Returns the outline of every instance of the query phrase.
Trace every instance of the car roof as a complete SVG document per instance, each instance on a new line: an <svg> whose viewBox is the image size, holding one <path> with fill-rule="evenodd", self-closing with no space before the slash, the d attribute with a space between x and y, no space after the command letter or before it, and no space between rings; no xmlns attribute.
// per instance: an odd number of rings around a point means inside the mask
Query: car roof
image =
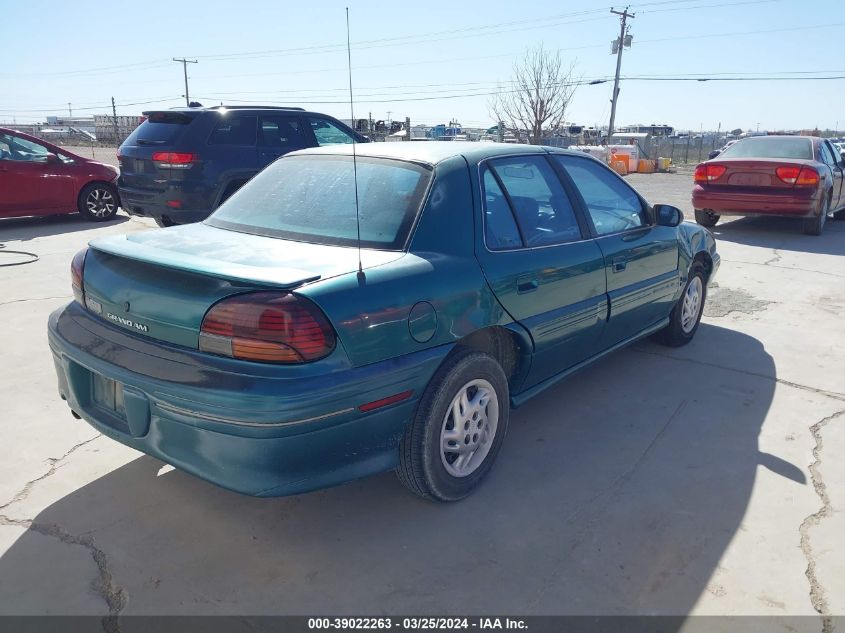
<svg viewBox="0 0 845 633"><path fill-rule="evenodd" d="M469 162L477 162L495 156L526 154L565 153L584 156L586 153L542 146L517 144L462 141L413 141L411 142L376 142L355 144L355 152L359 156L391 158L434 165L454 157L462 156ZM309 148L292 152L287 156L304 155L352 155L352 144L344 144Z"/></svg>

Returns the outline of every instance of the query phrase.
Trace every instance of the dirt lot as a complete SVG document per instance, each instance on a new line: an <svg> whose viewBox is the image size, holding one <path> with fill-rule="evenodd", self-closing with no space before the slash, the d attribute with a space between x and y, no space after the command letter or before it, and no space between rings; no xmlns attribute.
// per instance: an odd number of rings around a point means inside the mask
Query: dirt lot
<svg viewBox="0 0 845 633"><path fill-rule="evenodd" d="M845 461L845 337L844 332L845 222L830 222L821 238L803 236L795 221L737 220L715 227L723 262L695 341L683 349L668 349L647 341L607 358L513 412L511 432L490 478L472 498L449 506L432 505L408 495L390 473L319 492L289 498L255 499L227 492L113 442L72 417L58 396L45 330L47 315L70 299L68 264L72 255L94 236L151 229L149 223L123 217L99 227L76 218L2 221L0 242L41 255L37 264L0 269L0 346L0 400L5 406L0 428L0 613L179 614L359 613L476 614L731 614L770 615L845 614ZM653 202L675 203L689 213L690 178L688 174L634 175L628 180ZM766 630L784 630L787 623L774 619Z"/></svg>

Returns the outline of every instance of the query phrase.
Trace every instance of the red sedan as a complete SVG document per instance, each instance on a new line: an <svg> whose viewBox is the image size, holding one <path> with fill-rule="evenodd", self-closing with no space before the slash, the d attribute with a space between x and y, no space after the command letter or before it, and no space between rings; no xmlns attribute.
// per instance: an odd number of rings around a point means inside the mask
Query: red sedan
<svg viewBox="0 0 845 633"><path fill-rule="evenodd" d="M62 214L78 211L89 220L98 221L108 220L114 216L119 206L116 182L119 173L117 168L79 156L50 143L23 133L0 127L0 218Z"/></svg>
<svg viewBox="0 0 845 633"><path fill-rule="evenodd" d="M768 136L743 139L724 151L716 158L700 164L695 171L692 199L696 221L702 226L713 227L722 215L775 215L804 218L803 229L806 234L819 236L829 214L845 207L845 191L844 187L845 157L825 139L801 136Z"/></svg>

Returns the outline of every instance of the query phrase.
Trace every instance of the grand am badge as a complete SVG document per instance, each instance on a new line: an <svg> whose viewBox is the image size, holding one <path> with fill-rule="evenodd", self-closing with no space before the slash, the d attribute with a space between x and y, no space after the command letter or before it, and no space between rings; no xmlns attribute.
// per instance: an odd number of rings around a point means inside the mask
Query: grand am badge
<svg viewBox="0 0 845 633"><path fill-rule="evenodd" d="M144 333L148 332L148 326L144 324L136 322L126 318L110 313L106 313L106 317L111 320L122 325L136 330Z"/></svg>

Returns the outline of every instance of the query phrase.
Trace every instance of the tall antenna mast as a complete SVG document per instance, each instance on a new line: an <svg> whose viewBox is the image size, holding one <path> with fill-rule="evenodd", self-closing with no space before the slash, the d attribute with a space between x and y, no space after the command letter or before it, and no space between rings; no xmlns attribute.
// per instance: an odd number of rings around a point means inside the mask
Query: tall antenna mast
<svg viewBox="0 0 845 633"><path fill-rule="evenodd" d="M349 10L346 6L346 21L348 64L349 86L351 124L353 130L352 143L352 147L354 178L355 199L356 221L358 256L358 271L357 275L360 282L364 279L364 274L362 266L361 249L360 224L359 197L358 193L357 172L356 141L354 134L355 122L353 102L352 74L351 61L351 51L349 21Z"/></svg>

